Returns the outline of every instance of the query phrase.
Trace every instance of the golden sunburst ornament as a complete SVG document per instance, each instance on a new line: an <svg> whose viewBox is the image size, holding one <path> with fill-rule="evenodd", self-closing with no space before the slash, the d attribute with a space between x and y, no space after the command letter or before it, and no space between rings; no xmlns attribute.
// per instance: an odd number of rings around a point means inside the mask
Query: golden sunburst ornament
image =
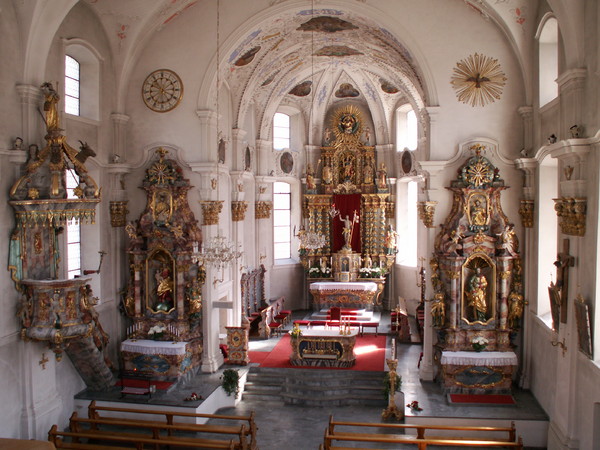
<svg viewBox="0 0 600 450"><path fill-rule="evenodd" d="M502 91L507 79L499 64L497 59L475 53L464 60L459 61L453 71L453 75L451 78L451 83L456 92L459 101L475 106L482 106L500 99Z"/></svg>

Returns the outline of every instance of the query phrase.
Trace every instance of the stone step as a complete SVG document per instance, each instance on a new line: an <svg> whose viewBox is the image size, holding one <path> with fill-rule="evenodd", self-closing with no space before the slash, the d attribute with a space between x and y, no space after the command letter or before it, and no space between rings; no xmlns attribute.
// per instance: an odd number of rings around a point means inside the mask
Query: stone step
<svg viewBox="0 0 600 450"><path fill-rule="evenodd" d="M264 392L273 392L278 393L282 392L282 385L274 385L262 384L250 383L246 383L244 389L245 392L251 392L249 391L255 392L259 391Z"/></svg>
<svg viewBox="0 0 600 450"><path fill-rule="evenodd" d="M281 394L256 393L252 392L248 392L244 391L242 395L242 400L258 400L267 401L273 403L283 404L283 400Z"/></svg>

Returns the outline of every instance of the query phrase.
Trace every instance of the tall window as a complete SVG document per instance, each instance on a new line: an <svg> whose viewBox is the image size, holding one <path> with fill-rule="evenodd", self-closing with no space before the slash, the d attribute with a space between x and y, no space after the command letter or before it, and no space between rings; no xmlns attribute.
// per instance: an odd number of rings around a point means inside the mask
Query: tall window
<svg viewBox="0 0 600 450"><path fill-rule="evenodd" d="M543 106L551 101L558 96L558 86L556 82L558 75L558 21L554 18L549 18L543 25L538 37L539 49L539 105Z"/></svg>
<svg viewBox="0 0 600 450"><path fill-rule="evenodd" d="M397 150L401 151L405 149L411 150L416 150L418 145L418 126L416 114L411 105L407 104L400 107L396 110L396 130Z"/></svg>
<svg viewBox="0 0 600 450"><path fill-rule="evenodd" d="M397 244L398 250L397 259L398 263L404 266L417 267L417 235L418 219L417 214L418 184L416 181L398 182L397 223L398 240Z"/></svg>
<svg viewBox="0 0 600 450"><path fill-rule="evenodd" d="M80 225L78 221L74 220L67 221L66 230L67 278L71 279L77 276L81 275L81 240ZM71 170L66 170L66 177L67 197L71 199L77 198L74 194L74 190L79 184L78 176Z"/></svg>
<svg viewBox="0 0 600 450"><path fill-rule="evenodd" d="M80 65L78 61L67 54L65 57L65 112L69 114L79 116L80 114Z"/></svg>
<svg viewBox="0 0 600 450"><path fill-rule="evenodd" d="M274 182L273 212L274 222L274 259L287 259L291 258L291 187L289 183L281 182Z"/></svg>
<svg viewBox="0 0 600 450"><path fill-rule="evenodd" d="M290 116L286 114L280 113L276 113L273 118L273 146L275 150L281 150L286 148L290 148L290 139L291 141L290 132Z"/></svg>

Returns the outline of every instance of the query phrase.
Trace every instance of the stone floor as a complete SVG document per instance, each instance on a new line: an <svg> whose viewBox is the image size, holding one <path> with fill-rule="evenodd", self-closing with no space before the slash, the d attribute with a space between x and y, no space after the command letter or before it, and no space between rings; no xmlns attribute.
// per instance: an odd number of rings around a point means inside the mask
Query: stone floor
<svg viewBox="0 0 600 450"><path fill-rule="evenodd" d="M323 441L323 437L330 414L340 421L381 422L382 409L378 407L307 407L257 400L242 400L236 407L219 409L218 414L244 414L255 411L258 428L258 442L261 449L266 450L285 448L292 450L316 450ZM472 420L475 425L480 418L532 421L546 421L547 417L543 410L529 391L515 389L514 394L517 404L513 406L473 406L449 404L438 383L419 381L418 365L421 349L420 344L397 344L398 373L402 378L402 390L405 396L405 404L417 400L423 411L415 411L405 408L407 424L419 418L462 418ZM206 399L220 384L220 375L223 369L233 366L224 366L214 374L199 374L185 385L164 393L158 392L152 399L129 397L125 401L135 403L194 406L200 403L183 401L194 391ZM251 340L250 349L256 351L268 351L276 345L280 338L272 338L268 340ZM81 399L114 399L120 395L118 389L113 393L105 393L103 398L97 393L82 392L77 397ZM389 316L384 314L379 332L384 333L389 332ZM335 370L322 371L324 376L335 376ZM307 312L297 312L294 318L302 318Z"/></svg>

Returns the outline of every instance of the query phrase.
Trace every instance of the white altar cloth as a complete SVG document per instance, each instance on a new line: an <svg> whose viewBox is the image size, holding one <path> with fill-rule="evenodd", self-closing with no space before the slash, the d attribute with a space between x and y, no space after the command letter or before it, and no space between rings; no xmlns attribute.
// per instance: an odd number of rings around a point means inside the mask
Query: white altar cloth
<svg viewBox="0 0 600 450"><path fill-rule="evenodd" d="M373 292L377 291L377 284L373 282L315 282L310 284L310 290L318 291L337 290L349 290L364 291Z"/></svg>
<svg viewBox="0 0 600 450"><path fill-rule="evenodd" d="M162 341L148 340L142 340L129 339L121 342L121 351L144 354L180 355L185 355L186 351L187 342Z"/></svg>
<svg viewBox="0 0 600 450"><path fill-rule="evenodd" d="M491 366L497 366L518 365L517 355L513 352L480 352L458 351L442 351L441 364L444 365L468 365Z"/></svg>

